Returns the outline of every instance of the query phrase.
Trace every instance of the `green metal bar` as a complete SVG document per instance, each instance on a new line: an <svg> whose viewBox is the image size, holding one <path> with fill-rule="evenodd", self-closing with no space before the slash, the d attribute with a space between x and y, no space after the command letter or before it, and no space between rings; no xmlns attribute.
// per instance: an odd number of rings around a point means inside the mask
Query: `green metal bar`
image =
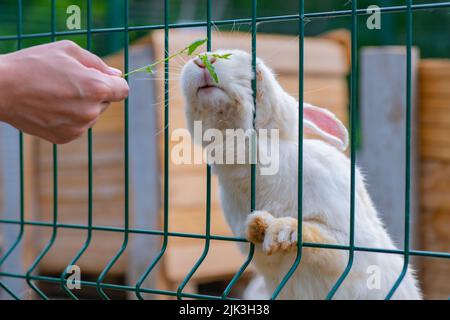
<svg viewBox="0 0 450 320"><path fill-rule="evenodd" d="M386 297L387 300L391 299L407 273L409 264L410 238L410 202L411 180L411 121L412 123L411 117L412 113L411 109L412 103L412 70L411 55L413 39L413 33L412 0L407 0L407 42L406 46L407 48L406 55L407 59L406 74L407 83L406 84L406 117L405 148L405 196L404 231L404 264L401 273Z"/></svg>
<svg viewBox="0 0 450 320"><path fill-rule="evenodd" d="M257 0L252 0L252 20L251 24L252 36L252 67L253 77L252 81L253 101L254 108L253 115L253 124L252 145L252 154L251 175L251 213L256 209L256 168L257 170L256 161L256 131L256 123L257 101L257 79L256 75L257 43Z"/></svg>
<svg viewBox="0 0 450 320"><path fill-rule="evenodd" d="M164 197L163 240L162 246L160 252L138 281L136 285L136 295L140 301L144 299L141 292L145 292L141 288L145 280L160 261L165 253L167 248L169 237L169 232L168 228L169 224L169 149L169 122L170 118L169 109L169 59L167 59L169 56L169 27L168 29L169 21L169 0L164 0L164 18L165 26L164 30L165 36L164 45L165 49L164 54L165 59L164 66L164 193Z"/></svg>
<svg viewBox="0 0 450 320"><path fill-rule="evenodd" d="M335 11L311 13L305 14L305 19L309 20L331 18L343 17L352 15L352 10L343 10L339 11ZM264 22L273 22L294 21L299 19L298 13L294 15L287 15L260 17L256 20L257 23ZM445 9L450 7L450 2L439 2L441 3L423 4L417 4L412 7L412 11L418 11L438 9ZM243 18L241 19L231 19L212 21L212 24L216 25L251 24L253 19ZM177 23L169 24L169 29L183 28L206 27L206 22L190 22L188 23ZM132 26L128 28L129 32L156 30L159 29L164 29L164 24L152 25ZM403 12L408 8L405 6L392 6L388 7L380 7L380 13L399 13ZM111 28L99 28L90 30L93 34L119 32L124 32L124 27L113 27ZM85 35L88 30L72 30L70 31L66 31L56 32L56 36L62 36ZM36 33L32 34L26 34L21 37L24 39L49 37L52 33ZM17 35L11 36L0 36L0 41L17 40ZM359 9L356 14L363 16L368 15L366 9Z"/></svg>
<svg viewBox="0 0 450 320"><path fill-rule="evenodd" d="M106 15L108 25L110 26L115 24L114 22L116 21L118 12L121 12L122 8L122 4L123 0L110 0L106 1L106 3L107 7L106 12L107 10L107 17ZM121 41L120 36L113 34L109 37L108 36L107 42L108 52L115 52L121 49Z"/></svg>
<svg viewBox="0 0 450 320"><path fill-rule="evenodd" d="M279 295L281 291L297 269L301 261L302 257L303 240L302 238L303 212L302 208L303 204L303 132L303 114L304 92L304 18L305 13L304 10L304 0L299 0L299 114L298 135L299 139L298 144L298 197L297 201L298 209L298 213L297 217L298 221L298 234L297 253L295 261L272 295L270 300L275 300Z"/></svg>
<svg viewBox="0 0 450 320"><path fill-rule="evenodd" d="M184 279L180 285L177 290L177 299L181 300L183 290L191 278L201 265L207 256L210 247L211 225L211 168L208 163L206 166L206 211L205 242L204 249L201 255L193 267ZM207 20L207 51L210 52L211 50L211 0L206 0L207 2L206 14Z"/></svg>
<svg viewBox="0 0 450 320"><path fill-rule="evenodd" d="M133 286L120 285L107 283L102 283L102 287L107 289L116 290L126 291L131 292L135 292L135 287ZM173 291L142 288L143 293L166 295L176 297L178 292ZM187 293L183 293L182 296L188 298L219 300L222 298L217 296L198 294ZM52 283L59 283L60 281L59 277L39 276L31 276L31 280L42 281ZM0 272L0 276L22 279L26 277L25 275L4 272ZM87 287L96 287L98 283L89 281L79 281L80 284ZM236 300L230 298L227 300Z"/></svg>
<svg viewBox="0 0 450 320"><path fill-rule="evenodd" d="M68 294L70 298L74 300L78 300L78 298L67 286L67 281L66 279L68 270L71 266L75 265L88 248L91 242L92 238L92 220L93 198L93 165L92 142L92 128L89 128L88 133L88 215L87 236L84 244L62 273L60 278L62 287L64 291ZM90 52L92 49L92 35L90 31L92 27L92 0L86 0L87 10L86 16L87 18L87 48Z"/></svg>
<svg viewBox="0 0 450 320"><path fill-rule="evenodd" d="M42 299L47 300L49 299L47 295L34 284L31 279L31 275L36 268L44 257L52 247L55 242L57 236L58 206L58 147L54 143L52 152L53 154L53 219L52 234L50 239L48 243L35 260L29 269L26 274L26 280L31 289L35 291ZM56 0L51 0L51 40L52 42L56 41Z"/></svg>
<svg viewBox="0 0 450 320"><path fill-rule="evenodd" d="M252 0L252 17L251 21L252 51L252 67L253 77L252 81L253 101L254 108L253 115L253 131L251 137L251 150L252 148L251 157L251 190L250 209L250 213L254 212L256 208L256 161L257 157L256 153L257 135L255 126L257 106L257 79L256 74L257 44L256 40L257 34L257 0ZM227 286L222 295L222 298L226 298L231 291L234 285L245 271L253 259L255 247L253 243L250 243L249 252L247 257L243 264Z"/></svg>
<svg viewBox="0 0 450 320"><path fill-rule="evenodd" d="M126 250L129 240L129 166L129 104L128 97L124 103L124 196L125 200L124 209L124 237L122 245L118 252L116 254L101 273L97 279L96 284L97 291L103 299L110 300L109 296L104 291L102 282L110 270ZM124 74L128 74L129 64L129 34L128 30L129 8L129 0L124 0ZM128 80L127 75L124 79Z"/></svg>
<svg viewBox="0 0 450 320"><path fill-rule="evenodd" d="M351 165L350 198L350 218L349 241L349 254L347 266L339 278L326 297L327 300L331 300L351 270L353 265L355 246L354 242L355 232L355 191L356 183L355 179L356 167L356 145L357 123L357 118L356 114L357 108L357 62L357 26L357 0L352 0L352 13L351 40L351 77L350 81L351 89L350 119L351 151Z"/></svg>
<svg viewBox="0 0 450 320"><path fill-rule="evenodd" d="M24 205L24 173L23 136L23 132L19 131L19 155L20 177L20 227L19 232L16 239L12 245L0 259L0 268L7 259L14 251L18 246L22 240L24 235L24 212L25 214ZM17 41L17 50L21 50L22 46L22 41L21 36L23 33L23 5L22 0L17 0L17 22L16 26L18 38ZM20 298L4 283L0 279L0 286L9 294L16 300L20 300Z"/></svg>
<svg viewBox="0 0 450 320"><path fill-rule="evenodd" d="M409 252L411 256L419 256L435 258L450 259L450 253L446 252L425 251L419 250L410 250ZM404 251L396 249L390 249L354 246L354 251L371 252L391 254L399 254L403 255ZM303 247L314 248L320 248L334 250L348 250L351 248L345 245L327 244L303 242ZM168 237L175 237L197 239L206 239L205 235L199 234L168 232ZM211 235L210 240L238 242L249 242L245 238L215 235ZM157 230L133 229L128 229L128 233L135 234L156 235L163 236L165 232ZM101 226L96 226L92 226L92 230L98 231L123 233L125 230L124 228ZM90 229L86 225L64 224L57 224L58 229L86 230ZM24 225L44 227L53 227L53 223L23 221ZM0 223L11 224L20 224L20 221L0 220Z"/></svg>
<svg viewBox="0 0 450 320"><path fill-rule="evenodd" d="M155 235L164 236L166 232L159 230L135 229L127 228L128 232L134 234L140 234ZM200 234L186 233L176 232L167 232L168 237L179 237L186 238L205 239L207 236ZM231 241L240 242L247 242L246 238L233 237L229 236L211 235L211 240ZM75 224L68 224L58 223L57 225L59 229L89 230L89 227L85 225ZM96 231L119 232L124 232L125 228L104 226L93 225L91 229ZM36 221L24 221L23 224L26 225L44 227L51 227L54 225L51 223ZM17 225L21 223L20 221L4 220L0 220L0 223Z"/></svg>

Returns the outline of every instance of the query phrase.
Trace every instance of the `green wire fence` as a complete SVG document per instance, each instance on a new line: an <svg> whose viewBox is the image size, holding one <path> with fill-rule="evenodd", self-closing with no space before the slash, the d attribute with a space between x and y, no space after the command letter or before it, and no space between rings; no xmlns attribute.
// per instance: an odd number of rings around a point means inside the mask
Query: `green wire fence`
<svg viewBox="0 0 450 320"><path fill-rule="evenodd" d="M205 214L206 226L204 234L169 232L169 110L169 60L164 65L164 184L163 193L164 203L163 226L162 230L153 230L130 228L129 223L129 120L128 101L125 102L124 115L125 126L124 147L125 200L123 228L94 225L92 220L93 192L93 160L92 129L88 133L88 220L86 225L58 223L58 147L53 145L53 222L45 222L25 220L24 199L24 162L23 133L19 134L20 158L20 210L17 220L1 219L0 225L11 226L19 226L19 231L15 240L0 258L0 277L25 280L33 292L43 299L49 298L34 282L39 281L60 285L69 298L78 299L77 295L67 287L68 269L64 270L60 277L36 275L35 271L44 257L51 249L57 237L59 229L78 230L87 230L87 238L68 266L74 265L83 255L90 245L93 231L104 231L124 234L122 246L106 266L95 281L79 281L80 285L95 288L102 299L110 299L104 289L125 291L135 294L138 299L144 299L142 293L172 296L177 298L220 299L230 299L229 294L235 284L252 261L255 245L250 244L247 258L228 284L221 296L188 293L184 291L186 285L204 261L208 254L211 240L239 242L248 242L242 238L211 235L211 168L206 166L207 178L206 210ZM206 27L207 49L211 50L211 30L213 25L223 25L246 24L251 26L252 48L252 69L256 71L257 26L259 22L298 21L299 31L299 109L301 111L304 99L303 88L304 64L304 29L306 20L347 16L351 16L351 75L350 82L351 94L350 107L351 165L350 232L349 245L337 245L302 242L302 199L303 127L299 126L298 193L298 239L297 256L292 266L270 298L276 299L286 283L297 269L302 258L302 248L309 247L348 251L349 256L346 268L328 294L327 299L332 299L352 268L353 259L355 251L404 255L404 266L396 281L386 297L390 300L405 276L411 256L417 256L450 259L450 253L414 250L410 248L411 130L412 76L411 55L413 39L413 12L422 10L450 8L450 2L440 2L414 5L412 0L406 0L404 5L379 8L382 13L404 12L407 17L407 26L406 47L407 51L406 130L406 145L404 235L404 243L403 250L395 250L356 246L354 242L355 228L355 179L356 157L355 146L357 127L357 72L358 68L357 53L358 28L357 19L359 15L367 15L366 9L358 7L357 0L353 0L351 10L307 13L304 9L304 0L299 0L299 13L292 15L257 17L257 0L249 0L252 4L252 13L250 18L211 21L212 0L206 0L206 22L170 23L170 13L169 0L164 0L164 25L128 26L129 0L123 0L123 11L124 27L92 29L92 0L86 0L86 8L87 28L83 30L56 31L56 21L55 0L51 0L51 33L23 34L23 9L22 0L17 0L17 34L9 36L0 36L0 41L17 41L17 50L22 49L22 43L25 39L50 37L52 41L61 38L76 35L85 35L87 39L87 49L91 51L93 34L123 33L125 74L128 72L129 48L129 36L131 32L163 29L165 33L165 58L169 55L169 30L178 28ZM143 287L145 280L150 276L165 254L170 237L203 239L205 243L203 252L195 264L175 291ZM127 249L130 235L155 235L163 238L161 249L156 257L134 285L122 285L105 282L108 273ZM26 226L51 228L51 238L24 274L1 270L1 267L23 241ZM251 164L251 193L250 206L252 211L257 209L255 194L256 186L256 164ZM15 292L0 279L0 288L14 299L21 299L20 294ZM258 110L256 104L256 76L252 82L255 109L254 117ZM303 114L299 111L299 123L303 124ZM254 133L252 143L256 143Z"/></svg>

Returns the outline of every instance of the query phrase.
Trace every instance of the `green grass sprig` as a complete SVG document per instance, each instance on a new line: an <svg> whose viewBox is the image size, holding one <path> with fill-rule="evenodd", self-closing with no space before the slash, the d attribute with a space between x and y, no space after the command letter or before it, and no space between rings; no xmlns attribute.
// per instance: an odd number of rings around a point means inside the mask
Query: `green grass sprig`
<svg viewBox="0 0 450 320"><path fill-rule="evenodd" d="M207 39L201 39L193 42L181 50L163 59L161 59L153 63L139 68L129 72L123 75L123 77L129 76L133 74L143 72L153 74L155 67L159 64L169 61L174 58L185 53L189 56L193 56L196 50L207 42ZM216 83L220 83L217 74L213 65L208 58L208 53L197 55L202 61ZM221 55L213 53L209 55L217 59L224 59L228 60L232 54L230 53Z"/></svg>
<svg viewBox="0 0 450 320"><path fill-rule="evenodd" d="M219 83L219 80L217 74L213 65L209 59L208 56L209 55L205 53L197 56L200 58L210 74L216 83ZM211 56L217 59L224 59L228 60L229 58L232 54L231 53L225 54L222 55L213 53Z"/></svg>

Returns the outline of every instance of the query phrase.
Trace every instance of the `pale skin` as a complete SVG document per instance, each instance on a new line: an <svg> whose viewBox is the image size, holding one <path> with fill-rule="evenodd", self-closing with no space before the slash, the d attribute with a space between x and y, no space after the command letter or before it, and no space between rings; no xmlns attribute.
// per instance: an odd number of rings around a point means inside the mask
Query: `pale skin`
<svg viewBox="0 0 450 320"><path fill-rule="evenodd" d="M65 40L45 45L37 46L6 55L0 55L0 120L7 123L24 132L44 139L52 143L59 144L67 143L81 136L86 130L94 125L100 116L108 107L110 103L123 100L128 96L129 90L128 84L121 76L121 71L110 67L97 56L83 49L72 42Z"/></svg>

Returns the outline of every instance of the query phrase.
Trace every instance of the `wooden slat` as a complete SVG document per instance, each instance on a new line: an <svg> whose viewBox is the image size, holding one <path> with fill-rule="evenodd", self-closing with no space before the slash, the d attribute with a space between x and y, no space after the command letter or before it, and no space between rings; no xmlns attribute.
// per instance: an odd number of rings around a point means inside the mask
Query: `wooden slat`
<svg viewBox="0 0 450 320"><path fill-rule="evenodd" d="M171 210L172 214L169 226L169 230L173 232L192 233L205 235L205 208L198 208L192 209L181 207L172 207ZM220 206L217 205L212 207L211 212L211 219L212 223L211 228L211 233L216 235L231 236L232 234L227 224L224 219ZM178 238L174 238L173 241L180 240L180 244L186 243L186 239ZM197 223L192 223L193 220Z"/></svg>
<svg viewBox="0 0 450 320"><path fill-rule="evenodd" d="M450 60L426 60L421 62L421 150L422 162L420 195L422 208L421 225L422 249L440 252L450 252L450 238L448 230L450 230L450 141L449 137L450 133ZM429 299L447 299L450 288L448 277L450 273L450 262L445 259L425 259L421 259L421 277L425 297Z"/></svg>
<svg viewBox="0 0 450 320"><path fill-rule="evenodd" d="M444 145L447 144L450 146L450 127L441 126L437 126L436 125L432 126L424 126L421 132L421 138L423 143L426 144L433 144L435 143Z"/></svg>
<svg viewBox="0 0 450 320"><path fill-rule="evenodd" d="M423 127L433 127L435 126L445 128L449 128L450 126L450 108L446 109L447 108L436 108L432 110L430 109L421 111L421 115L420 119L422 128Z"/></svg>
<svg viewBox="0 0 450 320"><path fill-rule="evenodd" d="M231 242L226 242L212 241L207 257L193 276L191 280L198 281L213 281L233 276L246 259L239 251L236 244ZM165 259L165 268L167 276L173 281L177 283L183 280L201 255L204 248L204 241L197 241L188 246L175 246L172 248L169 247ZM251 272L253 268L249 267L246 272Z"/></svg>
<svg viewBox="0 0 450 320"><path fill-rule="evenodd" d="M450 60L448 59L422 59L419 66L419 72L422 74L421 77L426 77L430 75L433 76L450 78Z"/></svg>
<svg viewBox="0 0 450 320"><path fill-rule="evenodd" d="M447 113L450 108L450 100L448 99L437 97L433 95L429 96L427 96L421 95L420 99L421 99L420 107L422 112L426 113L427 112L433 113L437 111L437 109L442 109L446 111Z"/></svg>
<svg viewBox="0 0 450 320"><path fill-rule="evenodd" d="M431 192L433 187L443 190L450 188L450 168L449 164L445 162L433 161L427 161L423 163L421 168L423 176L421 180L421 185L424 187L426 192Z"/></svg>
<svg viewBox="0 0 450 320"><path fill-rule="evenodd" d="M206 193L206 182L203 176L204 172L201 174L179 174L173 178L169 186L171 195L177 195L170 199L170 204L178 207L193 208L197 208L204 204L204 201ZM216 191L212 195L212 203L214 204L219 202L218 192L217 194L218 186L217 179L214 177L212 184L212 190Z"/></svg>
<svg viewBox="0 0 450 320"><path fill-rule="evenodd" d="M450 207L444 208L427 209L423 210L421 219L422 227L421 233L423 244L423 250L442 252L450 252L450 235L448 231L450 230ZM422 259L421 272L424 294L427 299L448 299L448 294L450 291L450 282L447 280L450 273L450 261L447 259L426 259Z"/></svg>
<svg viewBox="0 0 450 320"><path fill-rule="evenodd" d="M447 144L443 144L439 145L435 143L431 145L423 144L422 144L420 149L421 151L421 158L424 160L431 160L446 161L450 161L450 146Z"/></svg>
<svg viewBox="0 0 450 320"><path fill-rule="evenodd" d="M436 78L425 80L422 78L420 82L420 92L422 96L427 97L427 96L432 97L438 97L444 99L450 98L450 90L447 88L450 88L450 77L446 78L442 77L443 78L435 77Z"/></svg>

